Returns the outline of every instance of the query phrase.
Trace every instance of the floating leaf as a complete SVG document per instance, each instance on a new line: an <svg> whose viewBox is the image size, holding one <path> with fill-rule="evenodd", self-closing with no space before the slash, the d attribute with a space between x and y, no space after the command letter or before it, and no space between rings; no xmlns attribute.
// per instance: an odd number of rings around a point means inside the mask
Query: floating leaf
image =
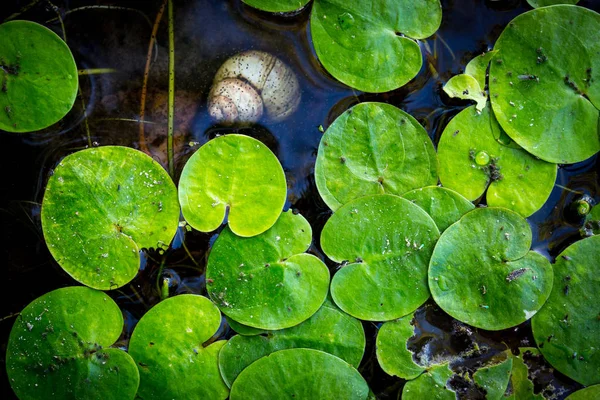
<svg viewBox="0 0 600 400"><path fill-rule="evenodd" d="M310 349L288 349L275 352L258 360L242 371L231 387L231 400L246 399L319 399L323 400L338 399L367 399L369 392L368 385L357 370L349 364L337 357L321 351Z"/></svg>
<svg viewBox="0 0 600 400"><path fill-rule="evenodd" d="M424 39L434 34L441 24L442 10L439 0L424 0L416 2L412 0L315 0L311 16L311 33L317 56L327 71L340 81L356 89L368 92L385 92L401 87L417 75L422 65L422 56L418 45L413 39Z"/></svg>
<svg viewBox="0 0 600 400"><path fill-rule="evenodd" d="M266 332L265 330L251 327L246 325L241 324L238 322L226 316L226 319L230 327L237 333L244 336L253 336L261 334Z"/></svg>
<svg viewBox="0 0 600 400"><path fill-rule="evenodd" d="M274 224L281 212L286 199L287 188L283 169L274 154L260 141L244 135L231 134L213 139L201 147L187 162L182 173L179 186L179 199L184 217L193 228L205 232L213 231L221 225L227 213L229 227L236 235L245 237L254 236L264 232Z"/></svg>
<svg viewBox="0 0 600 400"><path fill-rule="evenodd" d="M353 200L335 212L327 222L321 234L321 246L326 255L335 262L344 263L342 268L334 276L331 285L331 293L335 302L342 310L359 319L379 321L392 320L408 314L425 302L429 296L427 284L427 269L433 248L439 236L439 232L433 220L424 210L406 199L391 195L372 195Z"/></svg>
<svg viewBox="0 0 600 400"><path fill-rule="evenodd" d="M513 360L510 380L511 384L511 392L510 396L506 396L506 400L542 400L545 398L540 394L534 394L534 384L529 378L529 370L523 359L523 358L526 353L530 353L534 355L539 355L539 351L535 348L519 348L520 352L520 355L512 355Z"/></svg>
<svg viewBox="0 0 600 400"><path fill-rule="evenodd" d="M402 196L425 210L432 218L441 232L457 221L467 212L473 209L474 205L468 200L458 193L450 189L436 186L430 186L411 191Z"/></svg>
<svg viewBox="0 0 600 400"><path fill-rule="evenodd" d="M477 385L485 390L487 400L499 400L503 398L509 383L512 368L513 360L510 354L504 353L505 355L504 360L498 363L480 368L473 375L473 379L476 384Z"/></svg>
<svg viewBox="0 0 600 400"><path fill-rule="evenodd" d="M322 137L315 166L315 179L320 195L328 206L334 211L351 200L370 194L381 194L386 193L400 195L413 189L437 184L437 175L438 163L434 147L425 130L413 117L396 107L382 103L361 103L348 110L335 120Z"/></svg>
<svg viewBox="0 0 600 400"><path fill-rule="evenodd" d="M554 5L561 4L569 4L573 5L578 3L580 1L578 0L527 0L527 1L532 7L536 8Z"/></svg>
<svg viewBox="0 0 600 400"><path fill-rule="evenodd" d="M243 0L244 3L250 6L266 12L291 12L299 10L305 6L310 0Z"/></svg>
<svg viewBox="0 0 600 400"><path fill-rule="evenodd" d="M595 385L577 391L568 396L565 400L591 400L600 398L600 385Z"/></svg>
<svg viewBox="0 0 600 400"><path fill-rule="evenodd" d="M221 315L217 307L207 298L197 295L179 295L167 299L156 305L140 319L131 337L129 351L137 364L140 375L139 397L145 399L162 399L166 398L189 399L227 399L228 389L221 377L218 365L218 354L227 341L217 341L207 346L203 345L219 330Z"/></svg>
<svg viewBox="0 0 600 400"><path fill-rule="evenodd" d="M472 100L477 103L476 108L479 111L483 110L486 106L487 102L487 96L486 94L475 77L465 74L454 75L444 86L443 89L446 94L451 97L467 100Z"/></svg>
<svg viewBox="0 0 600 400"><path fill-rule="evenodd" d="M527 151L544 160L557 163L573 163L585 160L600 150L600 138L598 126L600 99L600 42L591 32L600 31L600 14L582 7L561 5L536 9L518 16L507 27L496 42L495 48L498 52L490 68L489 87L493 109L500 124L509 136Z"/></svg>
<svg viewBox="0 0 600 400"><path fill-rule="evenodd" d="M553 188L557 173L557 165L538 160L522 149L503 145L495 139L501 136L501 130L488 106L480 115L473 107L469 107L453 118L445 129L438 145L440 168L440 179L443 185L455 190L470 200L475 200L485 193L488 206L503 207L517 212L526 217L541 208L548 198Z"/></svg>
<svg viewBox="0 0 600 400"><path fill-rule="evenodd" d="M587 385L600 383L600 314L600 302L598 296L600 292L600 263L600 236L593 236L572 244L558 256L554 265L554 285L548 301L532 321L532 326L534 337L543 355L554 368L578 382Z"/></svg>
<svg viewBox="0 0 600 400"><path fill-rule="evenodd" d="M78 86L78 72L73 56L67 45L55 33L41 25L28 21L11 21L0 25L0 130L12 132L30 132L45 128L59 121L71 110L77 94Z"/></svg>
<svg viewBox="0 0 600 400"><path fill-rule="evenodd" d="M323 351L335 355L357 368L363 356L365 345L365 336L361 322L342 312L327 300L322 307L311 318L296 326L284 330L272 331L267 334L249 337L237 335L230 339L220 352L219 359L220 369L224 380L230 387L241 371L260 358L279 350L294 348L309 348Z"/></svg>
<svg viewBox="0 0 600 400"><path fill-rule="evenodd" d="M249 238L242 238L233 234L230 229L223 230L211 250L206 273L208 293L226 315L240 323L252 327L263 329L282 329L296 325L307 319L317 311L325 300L328 292L329 272L321 260L311 254L304 254L312 240L312 231L307 221L301 216L288 211L283 213L272 228L260 235Z"/></svg>
<svg viewBox="0 0 600 400"><path fill-rule="evenodd" d="M111 298L104 293L84 287L68 287L55 290L36 299L25 308L17 319L11 331L7 348L6 365L9 380L16 395L21 399L68 399L72 398L130 399L134 399L139 383L138 371L132 358L122 350L110 347L119 337L123 327L123 317L121 311Z"/></svg>
<svg viewBox="0 0 600 400"><path fill-rule="evenodd" d="M448 365L435 366L430 369L415 379L406 383L402 392L402 400L419 400L433 398L437 400L456 400L456 393L447 386L447 382L453 374Z"/></svg>
<svg viewBox="0 0 600 400"><path fill-rule="evenodd" d="M414 317L414 312L397 320L384 323L380 328L377 335L376 344L376 351L377 359L381 367L387 374L409 380L418 377L426 369L415 363L412 358L413 354L407 347L408 339L414 335L414 329L411 323Z"/></svg>
<svg viewBox="0 0 600 400"><path fill-rule="evenodd" d="M500 208L480 208L469 212L442 234L433 252L429 269L429 287L436 303L451 316L470 325L488 330L498 330L515 326L532 317L542 306L552 290L552 267L546 258L537 253L529 251L532 235L528 222L514 212Z"/></svg>
<svg viewBox="0 0 600 400"><path fill-rule="evenodd" d="M127 147L105 146L80 151L67 156L61 161L48 182L42 205L41 217L44 236L50 252L62 268L76 280L93 288L107 290L123 286L134 278L139 268L141 249L168 247L176 232L179 220L179 208L175 186L166 171L150 157L139 151Z"/></svg>
<svg viewBox="0 0 600 400"><path fill-rule="evenodd" d="M492 59L494 55L497 51L493 50L475 57L468 63L465 69L465 74L469 75L475 78L479 84L480 88L484 89L487 81L486 76L489 64Z"/></svg>

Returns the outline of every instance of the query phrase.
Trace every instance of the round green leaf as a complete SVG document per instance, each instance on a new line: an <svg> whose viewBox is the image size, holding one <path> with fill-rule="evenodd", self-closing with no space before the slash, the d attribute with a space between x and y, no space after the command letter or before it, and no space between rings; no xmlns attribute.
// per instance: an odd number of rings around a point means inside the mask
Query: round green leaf
<svg viewBox="0 0 600 400"><path fill-rule="evenodd" d="M218 365L218 354L226 341L217 341L207 346L203 345L219 330L221 315L217 307L205 297L196 295L179 295L165 300L155 306L140 319L132 335L129 346L129 352L137 364L140 375L139 397L145 399L163 399L167 398L186 399L227 399L228 389L221 377Z"/></svg>
<svg viewBox="0 0 600 400"><path fill-rule="evenodd" d="M523 359L523 355L528 352L534 355L539 355L539 351L535 348L519 348L520 354L512 356L513 359L511 375L510 379L512 391L510 396L506 396L506 400L545 400L544 396L534 393L534 384L529 378L529 370Z"/></svg>
<svg viewBox="0 0 600 400"><path fill-rule="evenodd" d="M443 185L455 190L470 200L475 200L485 193L488 206L503 207L517 212L525 217L529 216L541 208L548 198L553 188L557 173L556 165L537 159L522 149L501 144L496 138L501 137L501 130L488 106L479 114L474 107L469 107L461 112L450 121L443 133L438 145L440 168L440 179Z"/></svg>
<svg viewBox="0 0 600 400"><path fill-rule="evenodd" d="M11 21L0 25L0 130L12 132L30 132L45 128L59 121L70 111L76 98L78 87L78 74L76 65L71 52L63 40L50 30L36 23L28 21Z"/></svg>
<svg viewBox="0 0 600 400"><path fill-rule="evenodd" d="M287 188L283 170L275 155L260 141L244 135L231 134L213 139L201 147L187 162L182 172L179 185L179 199L184 217L193 228L205 232L213 231L219 227L227 214L229 228L237 235L245 237L254 236L264 232L274 224L281 212L286 199Z"/></svg>
<svg viewBox="0 0 600 400"><path fill-rule="evenodd" d="M600 398L600 385L595 385L580 390L573 393L566 398L566 400L592 400Z"/></svg>
<svg viewBox="0 0 600 400"><path fill-rule="evenodd" d="M244 3L250 6L266 12L292 12L300 9L304 7L310 0L243 0Z"/></svg>
<svg viewBox="0 0 600 400"><path fill-rule="evenodd" d="M244 238L234 235L229 228L222 231L211 251L206 272L208 293L213 300L226 315L238 322L251 327L270 330L287 328L298 324L307 319L316 312L324 302L328 292L329 271L322 261L310 254L304 254L312 240L312 231L307 221L301 216L288 211L281 214L275 225L261 235L249 238Z"/></svg>
<svg viewBox="0 0 600 400"><path fill-rule="evenodd" d="M379 329L376 340L376 353L377 359L381 367L387 374L409 380L417 377L426 370L414 362L412 357L413 353L407 349L408 340L414 335L414 329L411 323L414 317L414 312L397 320L384 323Z"/></svg>
<svg viewBox="0 0 600 400"><path fill-rule="evenodd" d="M554 268L554 285L548 301L532 321L532 326L534 337L547 361L560 372L585 385L600 384L600 302L598 295L600 287L600 236L593 236L572 244L558 256Z"/></svg>
<svg viewBox="0 0 600 400"><path fill-rule="evenodd" d="M7 348L6 365L9 381L18 399L86 399L90 398L115 399L134 399L139 383L139 375L134 362L128 354L119 349L109 348L120 336L123 326L123 317L121 311L111 298L104 293L84 287L69 287L55 290L36 299L25 308L17 319L11 331Z"/></svg>
<svg viewBox="0 0 600 400"><path fill-rule="evenodd" d="M402 196L425 210L432 218L441 232L457 221L466 213L475 207L471 202L458 193L450 189L436 186L430 186L410 191Z"/></svg>
<svg viewBox="0 0 600 400"><path fill-rule="evenodd" d="M242 371L231 387L231 400L278 399L298 399L302 400L319 399L323 400L352 399L367 399L369 391L368 385L356 369L341 359L328 353L312 349L288 349L275 352L258 360Z"/></svg>
<svg viewBox="0 0 600 400"><path fill-rule="evenodd" d="M445 365L435 366L430 369L415 379L406 383L402 392L402 400L416 400L429 399L433 398L437 400L456 400L456 394L452 389L447 386L447 382L453 374L448 365L444 364Z"/></svg>
<svg viewBox="0 0 600 400"><path fill-rule="evenodd" d="M496 42L495 48L498 52L491 65L489 87L493 109L500 124L509 136L527 151L544 160L557 163L573 163L585 160L600 150L599 120L600 94L600 41L591 33L600 31L600 15L586 8L568 5L561 5L536 9L518 16L507 27Z"/></svg>
<svg viewBox="0 0 600 400"><path fill-rule="evenodd" d="M472 100L476 102L476 109L479 111L483 110L486 106L487 102L487 95L480 85L480 84L475 77L465 74L454 75L444 86L443 89L446 94L451 97L467 100Z"/></svg>
<svg viewBox="0 0 600 400"><path fill-rule="evenodd" d="M230 339L220 352L219 359L220 371L227 385L231 386L241 371L260 358L279 350L294 348L309 348L323 351L334 355L344 360L355 367L358 367L363 355L365 347L365 335L361 322L342 312L327 300L320 309L311 318L296 326L284 330L272 331L265 335L251 336L243 336L237 335Z"/></svg>
<svg viewBox="0 0 600 400"><path fill-rule="evenodd" d="M554 5L561 4L569 4L573 5L578 3L580 1L578 0L527 0L527 1L532 7L536 8Z"/></svg>
<svg viewBox="0 0 600 400"><path fill-rule="evenodd" d="M226 319L231 329L232 329L237 333L244 336L253 336L261 334L266 332L265 330L251 327L240 323L226 316Z"/></svg>
<svg viewBox="0 0 600 400"><path fill-rule="evenodd" d="M503 398L509 383L513 363L513 359L507 352L504 360L498 363L489 366L485 366L477 370L473 375L473 381L480 387L486 391L486 400L500 400Z"/></svg>
<svg viewBox="0 0 600 400"><path fill-rule="evenodd" d="M179 208L175 186L166 171L150 157L139 151L126 147L106 146L83 150L65 157L54 171L47 185L43 200L41 214L43 233L50 252L62 268L76 280L90 287L107 290L123 286L134 278L139 268L141 249L167 247L176 233L179 220Z"/></svg>
<svg viewBox="0 0 600 400"><path fill-rule="evenodd" d="M418 44L412 39L423 39L434 34L441 24L442 10L439 0L423 0L416 2L412 0L315 0L311 15L311 33L317 56L327 71L340 81L356 89L368 92L386 92L400 87L416 76L422 66L422 57Z"/></svg>
<svg viewBox="0 0 600 400"><path fill-rule="evenodd" d="M320 194L327 205L334 210L352 200L365 195L386 193L400 195L420 187L437 184L438 163L434 147L424 128L411 116L398 108L382 103L361 103L344 112L326 131L320 142L315 168L315 181Z"/></svg>
<svg viewBox="0 0 600 400"><path fill-rule="evenodd" d="M552 267L546 258L537 253L529 251L531 243L531 230L526 220L514 212L500 208L480 208L469 212L442 234L433 252L429 269L429 285L433 298L440 307L450 315L458 320L479 328L490 330L500 330L520 324L533 316L542 306L552 290Z"/></svg>
<svg viewBox="0 0 600 400"><path fill-rule="evenodd" d="M481 89L485 88L487 79L486 80L486 76L489 64L493 57L496 52L493 50L475 57L468 63L465 69L465 74L469 75L475 78L479 84Z"/></svg>
<svg viewBox="0 0 600 400"><path fill-rule="evenodd" d="M392 195L374 195L360 198L347 204L334 213L324 227L321 236L321 246L326 255L335 262L344 263L342 267L334 276L331 285L331 293L335 302L342 310L355 317L364 320L384 321L399 318L413 311L428 299L427 272L430 257L439 234L436 224L425 211L408 200Z"/></svg>

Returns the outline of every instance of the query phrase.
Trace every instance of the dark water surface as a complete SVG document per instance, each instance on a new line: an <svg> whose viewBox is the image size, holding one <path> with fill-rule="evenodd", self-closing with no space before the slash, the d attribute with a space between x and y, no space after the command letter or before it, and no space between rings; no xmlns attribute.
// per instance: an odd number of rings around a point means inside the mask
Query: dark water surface
<svg viewBox="0 0 600 400"><path fill-rule="evenodd" d="M323 258L317 239L331 212L320 199L313 180L313 168L320 137L319 125L328 126L340 113L360 101L382 101L395 105L419 119L436 143L445 126L468 103L449 99L440 88L453 75L462 72L470 58L490 49L508 21L530 8L523 0L444 0L442 26L436 35L421 43L425 61L419 75L403 88L384 94L360 94L335 81L322 68L313 53L308 23L310 7L292 17L274 16L252 10L237 0L175 0L176 108L176 180L186 160L197 147L216 135L233 131L213 124L208 117L206 99L215 72L223 61L240 50L255 49L269 51L283 59L296 71L302 86L301 109L285 121L236 130L262 140L276 153L286 172L289 187L287 207L294 208L307 217L314 229L313 253ZM57 15L62 17L67 40L80 68L114 68L115 73L81 77L82 97L64 121L37 134L1 134L0 155L0 262L2 277L0 308L0 380L2 399L13 398L4 367L7 340L15 315L35 298L54 289L76 284L51 258L41 234L40 205L46 180L61 158L88 145L122 145L141 148L138 123L143 75L152 24L162 1L41 0L18 18L40 21L62 36L62 27ZM208 251L215 235L180 230L171 249L163 254L149 250L137 278L121 289L109 292L125 313L126 325L118 345L125 346L138 318L160 300L159 283L166 277L171 278L170 294L193 293L206 295L204 273ZM534 249L552 259L568 245L579 239L580 218L572 211L572 203L583 196L600 201L598 156L584 162L560 167L555 189L546 205L529 219L534 233ZM463 326L429 303L417 313L417 335L409 346L420 354L426 349L431 355L460 354L476 342L492 355L505 347L534 346L529 323L501 332L487 332ZM157 56L152 65L148 85L146 119L156 123L147 126L144 143L163 164L166 159L167 31L166 12L157 35ZM405 381L387 376L378 366L373 346L378 324L365 322L368 345L360 370L379 398L396 398ZM556 387L555 396L561 398L580 386L543 365L538 359L528 361L537 366L536 390L541 390L549 383ZM0 0L0 22L30 4L31 0ZM478 398L482 395L461 381L452 382L464 397ZM600 11L600 0L582 0L579 5ZM82 7L111 5L139 10L99 8L67 12ZM468 371L481 361L476 357L459 367ZM218 334L221 339L233 335L224 322ZM327 262L333 273L337 265Z"/></svg>

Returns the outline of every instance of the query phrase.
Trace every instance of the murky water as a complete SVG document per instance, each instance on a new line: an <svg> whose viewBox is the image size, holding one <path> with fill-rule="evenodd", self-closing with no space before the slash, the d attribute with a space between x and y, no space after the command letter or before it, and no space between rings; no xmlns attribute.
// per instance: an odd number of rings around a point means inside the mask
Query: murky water
<svg viewBox="0 0 600 400"><path fill-rule="evenodd" d="M252 10L237 0L175 0L176 64L176 160L177 176L192 151L217 134L233 131L213 124L206 111L206 97L215 72L224 60L238 51L253 49L269 51L286 61L297 72L302 88L301 109L285 122L265 124L236 130L262 140L277 154L286 172L289 187L287 207L296 209L310 220L316 239L331 212L320 199L313 180L313 166L320 138L319 124L325 127L350 106L361 101L385 101L415 115L436 142L448 121L468 103L448 99L440 89L444 82L461 71L472 57L491 48L507 22L530 7L522 0L443 0L443 24L435 36L421 43L425 63L419 75L405 87L389 93L373 95L356 92L336 82L324 71L314 56L308 24L310 8L290 17L274 16ZM142 83L152 25L161 1L41 0L21 17L44 23L60 35L64 34L57 13L62 17L67 41L80 68L112 68L114 73L82 77L82 98L63 122L41 133L21 135L1 133L0 225L1 237L0 257L3 274L0 307L0 357L3 364L7 339L15 314L36 297L54 289L75 284L50 257L43 240L39 216L43 189L50 173L61 158L88 145L122 145L149 149L158 161L166 161L166 110L167 78L166 17L159 28L156 57L151 67L145 118L155 123L147 125L141 142L138 123ZM110 294L125 312L126 327L119 344L125 346L137 320L160 299L159 283L166 277L171 278L170 294L189 293L206 294L203 272L207 254L215 235L179 230L172 249L163 254L149 252L135 281ZM582 222L570 205L584 195L600 202L598 157L580 163L560 168L556 186L547 204L529 219L534 233L534 249L552 258L577 239ZM529 324L498 332L485 332L470 328L470 332L430 304L419 313L418 324L436 354L457 353L472 340L497 351L503 342L513 348L534 344ZM369 344L360 369L379 398L396 398L404 381L385 375L377 364L373 346L378 324L364 322ZM535 383L538 391L549 381L559 388L558 399L579 386L567 378L546 370ZM0 22L32 1L2 0L0 8ZM0 371L2 398L13 398L2 364ZM599 0L582 0L580 5L600 11ZM85 6L106 6L116 3L122 9L98 8L72 11ZM464 387L461 393L474 399L481 395ZM231 332L224 323L218 335L229 338ZM422 335L413 340L417 352L424 344ZM323 258L316 240L311 252Z"/></svg>

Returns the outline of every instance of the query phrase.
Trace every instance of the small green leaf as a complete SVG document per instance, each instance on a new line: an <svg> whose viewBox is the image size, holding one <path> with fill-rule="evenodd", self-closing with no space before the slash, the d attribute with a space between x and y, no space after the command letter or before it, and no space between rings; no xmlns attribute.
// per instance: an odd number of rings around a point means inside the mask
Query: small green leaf
<svg viewBox="0 0 600 400"><path fill-rule="evenodd" d="M359 90L369 92L386 92L400 87L416 76L422 65L422 55L418 44L413 39L424 39L434 34L441 24L442 12L439 0L423 0L416 2L412 0L315 0L311 15L311 35L318 58L328 72L345 84Z"/></svg>
<svg viewBox="0 0 600 400"><path fill-rule="evenodd" d="M377 335L376 344L376 351L377 359L381 367L387 374L409 380L418 377L426 369L415 363L412 358L413 354L407 347L408 339L414 335L414 329L411 323L414 317L414 312L397 320L384 323L380 328Z"/></svg>
<svg viewBox="0 0 600 400"><path fill-rule="evenodd" d="M140 250L144 249L168 247L176 232L179 220L179 207L175 185L164 169L148 155L130 148L115 146L106 146L79 151L65 157L56 168L47 185L43 200L41 214L43 233L50 252L64 270L79 282L97 289L109 290L123 286L134 278L140 266Z"/></svg>
<svg viewBox="0 0 600 400"><path fill-rule="evenodd" d="M206 273L208 293L224 314L242 324L259 329L282 329L296 325L307 319L317 311L325 300L328 292L329 278L329 271L322 261L312 255L303 253L308 249L312 240L312 231L307 221L301 216L288 211L281 214L275 225L261 235L249 238L238 237L228 229L223 230L215 242L210 254Z"/></svg>
<svg viewBox="0 0 600 400"><path fill-rule="evenodd" d="M369 392L368 385L356 369L341 359L327 353L311 349L289 349L276 352L261 358L242 371L233 384L231 390L231 400L280 399L311 399L330 400L345 399L352 400L367 399Z"/></svg>
<svg viewBox="0 0 600 400"><path fill-rule="evenodd" d="M327 205L334 211L351 200L370 194L381 194L385 193L401 195L411 190L425 186L437 184L438 163L434 147L424 128L411 116L398 108L382 103L361 103L344 112L327 130L321 140L315 166L315 179L319 193Z"/></svg>
<svg viewBox="0 0 600 400"><path fill-rule="evenodd" d="M429 399L433 398L437 400L456 400L456 393L447 386L447 382L453 374L448 365L435 366L430 369L415 379L406 383L402 392L402 400L416 400Z"/></svg>
<svg viewBox="0 0 600 400"><path fill-rule="evenodd" d="M292 12L298 10L302 8L308 4L309 0L243 0L244 3L252 7L263 11L275 13L282 12Z"/></svg>
<svg viewBox="0 0 600 400"><path fill-rule="evenodd" d="M549 197L554 185L557 173L557 166L535 158L521 148L501 144L496 138L501 138L501 129L492 114L489 107L478 113L474 107L469 107L453 118L444 130L438 145L438 150L440 165L440 179L443 185L455 190L470 200L476 200L485 193L488 206L501 207L513 210L526 217L540 209Z"/></svg>
<svg viewBox="0 0 600 400"><path fill-rule="evenodd" d="M600 303L598 295L600 291L600 263L600 236L593 236L574 243L558 256L554 265L554 285L548 301L532 321L532 327L535 340L544 356L552 366L562 373L582 384L589 385L600 383L600 314Z"/></svg>
<svg viewBox="0 0 600 400"><path fill-rule="evenodd" d="M450 189L436 186L431 186L413 190L401 196L417 205L426 211L432 217L441 233L442 232L457 221L466 213L475 207L471 202L458 193Z"/></svg>
<svg viewBox="0 0 600 400"><path fill-rule="evenodd" d="M234 320L229 317L225 316L226 319L231 329L232 329L237 333L244 336L253 336L261 334L267 332L266 330L251 327L240 323Z"/></svg>
<svg viewBox="0 0 600 400"><path fill-rule="evenodd" d="M286 199L287 188L283 169L274 154L260 141L244 135L231 134L213 139L204 145L189 159L184 168L179 182L179 199L184 217L192 227L203 232L213 231L221 225L227 213L229 227L236 235L246 237L254 236L264 232L274 224L281 212Z"/></svg>
<svg viewBox="0 0 600 400"><path fill-rule="evenodd" d="M534 355L539 355L539 351L535 348L519 348L520 354L511 356L513 360L510 381L512 390L510 396L507 396L505 400L544 400L545 398L540 394L534 394L534 384L529 378L529 371L528 367L525 363L523 358L526 353L530 353Z"/></svg>
<svg viewBox="0 0 600 400"><path fill-rule="evenodd" d="M476 108L479 111L483 110L486 106L487 102L487 96L478 82L476 78L466 74L460 74L454 76L444 85L443 89L446 94L451 97L467 100L472 100L477 103Z"/></svg>
<svg viewBox="0 0 600 400"><path fill-rule="evenodd" d="M488 66L494 55L497 51L493 50L475 57L468 63L465 69L465 74L469 75L475 78L479 84L480 88L484 89L486 85L486 77Z"/></svg>
<svg viewBox="0 0 600 400"><path fill-rule="evenodd" d="M55 290L36 299L23 310L12 328L7 346L6 367L10 384L19 399L86 399L91 398L111 400L134 399L139 383L139 375L133 359L121 349L109 348L119 337L123 327L123 316L115 302L104 293L84 287L68 287Z"/></svg>
<svg viewBox="0 0 600 400"><path fill-rule="evenodd" d="M536 8L554 5L561 4L569 4L573 5L578 3L580 1L578 0L527 0L527 1L532 7Z"/></svg>
<svg viewBox="0 0 600 400"><path fill-rule="evenodd" d="M499 330L515 326L532 317L542 306L552 290L552 267L545 257L529 250L532 237L531 230L526 220L514 212L500 208L478 208L468 213L442 234L434 250L429 267L429 287L436 303L451 316L470 325L487 330Z"/></svg>
<svg viewBox="0 0 600 400"><path fill-rule="evenodd" d="M568 396L565 400L592 400L600 398L600 385L595 385L577 391Z"/></svg>
<svg viewBox="0 0 600 400"><path fill-rule="evenodd" d="M326 255L332 260L338 263L344 263L332 279L331 292L334 301L342 310L355 317L363 320L384 321L399 318L413 311L427 300L430 294L427 285L427 269L433 248L439 236L439 232L433 220L424 210L406 199L391 195L372 195L353 200L335 212L327 222L321 234L321 246Z"/></svg>
<svg viewBox="0 0 600 400"><path fill-rule="evenodd" d="M475 383L486 391L486 400L501 400L508 386L511 374L513 359L508 351L508 353L504 353L504 360L498 363L480 368L473 375L473 379Z"/></svg>
<svg viewBox="0 0 600 400"><path fill-rule="evenodd" d="M45 128L59 121L71 110L76 98L78 87L78 71L72 54L65 42L50 30L39 24L28 21L11 21L0 25L0 130L12 132L30 132Z"/></svg>
<svg viewBox="0 0 600 400"><path fill-rule="evenodd" d="M357 368L363 356L365 345L365 335L361 322L340 311L337 307L327 300L322 307L310 318L297 326L277 331L270 331L267 335L250 336L243 336L237 335L230 339L220 352L219 359L220 371L227 385L231 386L241 371L260 358L279 350L294 348L309 348L323 351L335 355Z"/></svg>
<svg viewBox="0 0 600 400"><path fill-rule="evenodd" d="M203 346L218 330L221 322L221 315L217 307L205 297L196 295L179 295L167 299L157 304L141 318L134 330L129 343L129 351L138 366L140 377L139 397L145 399L163 399L167 398L188 399L227 399L229 391L220 374L218 364L218 354L226 342L219 341Z"/></svg>

